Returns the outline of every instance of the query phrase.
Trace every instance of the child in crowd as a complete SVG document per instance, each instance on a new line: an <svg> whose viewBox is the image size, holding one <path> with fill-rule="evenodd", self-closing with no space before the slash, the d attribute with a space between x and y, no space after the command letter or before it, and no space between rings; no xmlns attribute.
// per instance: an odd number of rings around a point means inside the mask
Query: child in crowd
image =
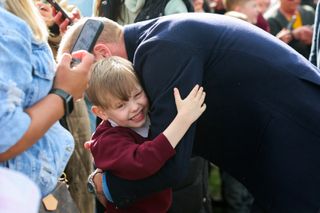
<svg viewBox="0 0 320 213"><path fill-rule="evenodd" d="M256 0L224 0L224 3L227 11L226 15L236 16L234 17L239 18L248 21L249 23L256 24L257 22L258 15L259 13L257 5Z"/></svg>
<svg viewBox="0 0 320 213"><path fill-rule="evenodd" d="M181 99L179 91L176 87L173 91L177 109L177 115L165 130L158 136L152 140L148 140L148 133L150 121L148 117L149 103L146 95L133 69L131 62L119 57L114 56L97 62L92 68L92 73L87 91L87 94L93 105L92 112L103 120L92 137L92 141L85 144L86 148L90 148L97 168L109 171L120 177L132 180L142 179L152 175L158 171L175 153L174 149L194 121L196 121L205 110L207 106L204 104L205 94L203 88L196 85L185 99ZM171 189L166 189L139 200L127 208L119 210L110 202L106 202L107 212L167 212L171 204L172 197L172 193Z"/></svg>

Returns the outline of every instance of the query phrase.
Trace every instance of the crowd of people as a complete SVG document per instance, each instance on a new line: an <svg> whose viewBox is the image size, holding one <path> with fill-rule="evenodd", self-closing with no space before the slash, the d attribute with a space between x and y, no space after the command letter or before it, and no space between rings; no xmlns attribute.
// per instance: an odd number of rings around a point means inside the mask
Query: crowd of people
<svg viewBox="0 0 320 213"><path fill-rule="evenodd" d="M170 212L213 213L208 183L211 165L219 166L221 172L222 194L227 213L266 212L318 212L320 208L318 196L320 175L318 154L320 150L319 122L320 86L319 27L319 7L316 2L302 2L298 0L115 0L81 1L92 6L92 16L82 14L80 5L72 5L65 1L56 1L70 17L66 17L45 0L0 0L0 103L0 122L3 135L0 144L0 212L39 212L41 201L53 192L61 175L66 175L70 192L79 212ZM69 53L87 21L98 22L103 28L90 52L83 50ZM71 66L72 59L77 59L81 62Z"/></svg>

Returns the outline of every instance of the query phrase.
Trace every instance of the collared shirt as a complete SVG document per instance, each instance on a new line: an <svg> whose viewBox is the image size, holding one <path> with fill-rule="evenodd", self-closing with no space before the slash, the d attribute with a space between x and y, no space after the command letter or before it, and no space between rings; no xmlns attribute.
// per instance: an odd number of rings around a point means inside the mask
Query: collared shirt
<svg viewBox="0 0 320 213"><path fill-rule="evenodd" d="M14 15L3 9L0 4L0 110L0 130L1 134L0 147L0 153L4 152L17 143L27 130L31 122L31 118L23 111L33 105L46 96L52 86L54 75L55 65L52 53L47 43L37 42L33 37L32 32L26 23ZM0 163L0 165L15 170L22 172L28 176L40 187L42 196L46 195L53 190L59 177L63 171L74 149L74 143L71 134L57 122L45 133L45 135L31 147L15 157L5 162Z"/></svg>

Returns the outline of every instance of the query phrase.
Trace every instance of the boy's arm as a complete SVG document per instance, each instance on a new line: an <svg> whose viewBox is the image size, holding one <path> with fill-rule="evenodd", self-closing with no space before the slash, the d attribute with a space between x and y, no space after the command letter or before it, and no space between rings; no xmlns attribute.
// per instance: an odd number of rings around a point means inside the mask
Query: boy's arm
<svg viewBox="0 0 320 213"><path fill-rule="evenodd" d="M190 127L193 122L196 121L205 110L207 106L204 104L205 94L203 88L196 85L191 91L187 97L182 101L178 88L174 88L174 93L175 101L178 113L174 119L166 129L163 133L166 136L173 148L177 145L182 138Z"/></svg>
<svg viewBox="0 0 320 213"><path fill-rule="evenodd" d="M175 151L165 136L161 134L152 141L146 141L137 145L137 140L141 139L140 137L134 138L133 134L137 136L139 135L126 128L118 127L109 129L92 142L90 149L94 159L95 166L98 168L113 174L121 178L132 180L142 179L152 175L160 169L168 159L170 159L175 153Z"/></svg>

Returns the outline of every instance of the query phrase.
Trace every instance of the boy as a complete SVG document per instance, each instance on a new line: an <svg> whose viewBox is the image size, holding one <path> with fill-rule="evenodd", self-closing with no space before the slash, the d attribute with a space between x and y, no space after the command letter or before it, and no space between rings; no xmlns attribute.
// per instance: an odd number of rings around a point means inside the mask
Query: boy
<svg viewBox="0 0 320 213"><path fill-rule="evenodd" d="M130 62L122 58L113 56L98 62L92 67L92 73L87 91L87 95L93 105L92 112L103 120L92 137L92 141L84 145L91 150L96 167L105 170L109 171L113 174L126 179L133 180L143 179L156 173L175 153L174 149L191 125L204 111L206 107L204 103L205 95L203 88L196 85L187 97L182 100L179 93L178 89L174 88L174 96L178 113L174 119L164 131L152 141L147 140L150 121L148 118L148 101L145 93L142 88ZM172 194L171 189L165 189L137 201L127 208L122 209L118 209L110 202L106 203L107 212L167 212L171 204Z"/></svg>

